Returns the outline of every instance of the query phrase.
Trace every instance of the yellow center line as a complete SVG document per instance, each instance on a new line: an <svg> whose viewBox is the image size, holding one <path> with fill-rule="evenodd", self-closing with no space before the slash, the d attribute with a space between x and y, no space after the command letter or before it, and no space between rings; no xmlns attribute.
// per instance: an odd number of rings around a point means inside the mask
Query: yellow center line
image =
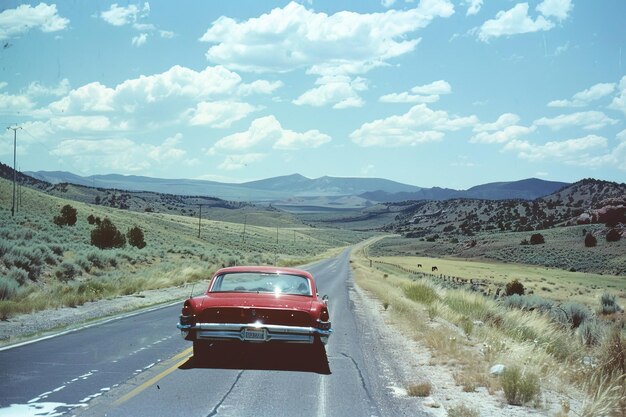
<svg viewBox="0 0 626 417"><path fill-rule="evenodd" d="M192 353L192 347L186 349L178 354L167 360L169 362L175 361L183 357L183 359L142 384L138 386L131 391L126 394L115 401L113 405L117 406L121 405L140 393L177 369L185 363L191 357Z"/></svg>

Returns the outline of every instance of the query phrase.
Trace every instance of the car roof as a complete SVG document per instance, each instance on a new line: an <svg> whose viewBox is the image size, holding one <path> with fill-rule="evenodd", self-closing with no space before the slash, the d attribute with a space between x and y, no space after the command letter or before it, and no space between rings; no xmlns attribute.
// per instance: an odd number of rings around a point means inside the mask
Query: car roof
<svg viewBox="0 0 626 417"><path fill-rule="evenodd" d="M300 269L294 268L283 267L267 266L237 266L233 267L228 267L220 269L215 273L216 276L227 273L255 272L265 273L280 274L287 274L298 275L313 279L312 275L308 272Z"/></svg>

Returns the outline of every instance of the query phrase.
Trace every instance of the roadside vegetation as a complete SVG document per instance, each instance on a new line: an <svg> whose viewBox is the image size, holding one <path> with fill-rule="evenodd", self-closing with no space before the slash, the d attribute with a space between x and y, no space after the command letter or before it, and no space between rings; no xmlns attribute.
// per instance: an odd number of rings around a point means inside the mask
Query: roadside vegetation
<svg viewBox="0 0 626 417"><path fill-rule="evenodd" d="M450 365L454 370L454 379L463 391L469 393L484 389L511 405L522 405L547 411L548 415L567 416L626 416L626 334L624 330L624 305L626 301L626 283L623 278L552 270L530 266L516 265L514 271L509 271L510 265L418 257L372 257L372 246L353 253L352 264L356 283L380 300L382 312L403 332L429 348L432 364ZM542 284L541 271L546 279L558 286L560 299L551 298L557 291L537 295L530 289ZM498 296L475 283L478 277L503 287ZM455 405L448 410L449 415L479 415L477 410ZM458 280L442 279L443 274L455 275ZM432 391L436 394L438 387L432 384ZM572 299L572 292L580 297Z"/></svg>
<svg viewBox="0 0 626 417"><path fill-rule="evenodd" d="M365 239L373 234L333 229L314 228L294 223L292 217L281 223L282 216L269 216L267 209L254 212L252 206L230 210L246 213L230 216L248 220L247 224L227 221L206 220L213 214L208 209L199 227L198 217L145 212L137 212L65 200L26 188L22 189L21 203L15 216L10 215L12 183L0 178L0 319L5 320L16 314L61 307L76 307L86 302L123 295L135 294L144 290L177 286L208 279L215 270L221 267L247 264L294 265L306 263L320 258L329 252ZM273 226L258 226L264 223Z"/></svg>

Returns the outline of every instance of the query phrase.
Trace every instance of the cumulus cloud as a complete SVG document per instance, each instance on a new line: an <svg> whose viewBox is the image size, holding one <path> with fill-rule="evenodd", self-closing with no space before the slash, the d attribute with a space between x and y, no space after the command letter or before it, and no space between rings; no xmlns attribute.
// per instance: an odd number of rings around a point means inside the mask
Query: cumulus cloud
<svg viewBox="0 0 626 417"><path fill-rule="evenodd" d="M571 100L555 100L548 103L548 107L584 107L588 105L592 102L611 94L615 91L616 85L615 83L598 83L589 88L574 94Z"/></svg>
<svg viewBox="0 0 626 417"><path fill-rule="evenodd" d="M30 5L21 5L14 9L6 9L0 13L0 40L8 39L27 32L33 29L37 28L43 32L56 32L66 29L69 24L69 19L59 16L57 11L56 4L49 5L45 3L41 3L34 7Z"/></svg>
<svg viewBox="0 0 626 417"><path fill-rule="evenodd" d="M351 107L362 107L364 102L357 92L367 90L367 85L364 79L360 77L353 79L347 76L326 76L319 78L316 82L317 87L307 91L292 102L297 105L309 105L319 107L329 105L336 109L341 109Z"/></svg>
<svg viewBox="0 0 626 417"><path fill-rule="evenodd" d="M278 89L284 86L284 83L281 81L256 80L251 83L246 83L239 86L238 90L238 94L242 96L248 96L254 94L271 94Z"/></svg>
<svg viewBox="0 0 626 417"><path fill-rule="evenodd" d="M209 151L210 155L222 150L246 150L254 147L262 143L271 145L274 149L289 150L293 150L305 148L316 148L330 141L331 137L316 130L311 130L301 133L286 129L284 129L275 117L271 115L254 120L246 131L235 133L220 139Z"/></svg>
<svg viewBox="0 0 626 417"><path fill-rule="evenodd" d="M489 144L498 143L503 143L516 140L531 133L535 130L535 127L528 127L516 125L510 125L512 126L507 126L498 131L492 132L483 131L477 134L470 139L470 143L485 143Z"/></svg>
<svg viewBox="0 0 626 417"><path fill-rule="evenodd" d="M511 113L505 113L498 117L497 121L492 123L487 123L477 124L473 129L475 132L492 131L500 130L510 126L515 125L520 121L520 117L518 115Z"/></svg>
<svg viewBox="0 0 626 417"><path fill-rule="evenodd" d="M589 157L589 152L593 152L606 147L608 142L606 138L595 135L589 135L581 138L572 139L561 141L554 141L548 142L542 145L534 144L527 141L522 141L516 140L508 142L504 147L504 151L509 151L516 152L520 158L532 161L538 161L547 159L554 160L559 160L565 163L574 164L580 164Z"/></svg>
<svg viewBox="0 0 626 417"><path fill-rule="evenodd" d="M409 37L414 32L429 25L432 20L438 17L450 17L454 12L454 5L448 0L422 0L416 8L408 10L389 10L383 13L363 14L345 11L330 15L315 12L293 1L282 8L277 8L259 17L240 22L224 16L216 20L199 40L213 44L209 47L206 56L209 61L225 65L238 70L258 72L286 72L305 67L311 73L322 75L361 74L372 68L383 65L390 59L413 51L420 39Z"/></svg>
<svg viewBox="0 0 626 417"><path fill-rule="evenodd" d="M476 15L480 10L482 6L483 2L483 0L466 0L465 2L468 6L468 8L466 14L468 16L472 15Z"/></svg>
<svg viewBox="0 0 626 417"><path fill-rule="evenodd" d="M131 44L134 46L138 47L143 45L147 42L148 34L146 33L142 33L138 35L133 37L131 41Z"/></svg>
<svg viewBox="0 0 626 417"><path fill-rule="evenodd" d="M546 126L553 130L559 130L568 127L579 126L586 130L597 130L618 123L618 121L610 118L600 111L589 111L585 112L579 112L570 114L562 115L552 118L543 117L534 121L532 125L539 126Z"/></svg>
<svg viewBox="0 0 626 417"><path fill-rule="evenodd" d="M137 143L127 138L81 139L69 139L61 141L50 153L51 155L69 159L72 165L82 170L103 170L123 173L144 172L154 166L162 167L168 165L183 162L186 155L186 151L177 147L183 137L180 133L172 137L165 139L160 145L154 145L142 143Z"/></svg>
<svg viewBox="0 0 626 417"><path fill-rule="evenodd" d="M478 36L481 41L487 42L492 38L504 36L551 30L554 26L554 23L548 20L543 16L539 16L534 20L528 14L529 7L528 3L518 3L511 10L498 12L495 18L485 21L478 31Z"/></svg>
<svg viewBox="0 0 626 417"><path fill-rule="evenodd" d="M15 95L7 94L0 92L0 114L4 114L17 115L28 111L32 109L35 105L30 98L24 95Z"/></svg>
<svg viewBox="0 0 626 417"><path fill-rule="evenodd" d="M435 111L430 109L424 104L419 104L414 106L406 113L402 115L397 115L367 123L351 133L350 137L354 143L360 146L386 146L391 147L408 145L413 146L424 143L442 140L445 131L454 131L473 126L479 122L476 116L461 117L451 116L446 112L441 110Z"/></svg>
<svg viewBox="0 0 626 417"><path fill-rule="evenodd" d="M618 94L612 101L609 107L614 110L622 111L626 116L626 76L623 76L619 84Z"/></svg>
<svg viewBox="0 0 626 417"><path fill-rule="evenodd" d="M69 116L65 117L58 117L50 120L50 125L56 130L67 130L75 132L96 131L109 131L113 129L109 118L104 116Z"/></svg>
<svg viewBox="0 0 626 417"><path fill-rule="evenodd" d="M62 96L68 93L70 89L70 84L68 79L62 79L57 86L46 86L36 81L29 84L25 91L25 94L30 97L45 96Z"/></svg>
<svg viewBox="0 0 626 417"><path fill-rule="evenodd" d="M111 112L120 110L126 113L133 113L152 104L177 98L183 98L191 100L200 100L215 96L219 96L231 94L241 82L241 76L222 67L208 67L200 72L177 65L162 73L127 80L112 88L108 87L96 82L85 85L73 90L66 96L61 99L50 104L47 109L54 114L73 114L87 112Z"/></svg>
<svg viewBox="0 0 626 417"><path fill-rule="evenodd" d="M396 0L381 0L381 5L386 8L389 8L395 4Z"/></svg>
<svg viewBox="0 0 626 417"><path fill-rule="evenodd" d="M198 103L189 116L190 125L203 125L218 128L224 128L228 127L234 122L243 119L251 113L260 110L260 107L255 107L247 103L224 101L218 101L214 102L202 102Z"/></svg>
<svg viewBox="0 0 626 417"><path fill-rule="evenodd" d="M136 23L138 19L147 16L150 10L149 2L144 2L143 7L133 4L129 4L127 7L119 6L115 3L110 6L109 10L102 12L100 16L106 22L114 26L121 26Z"/></svg>
<svg viewBox="0 0 626 417"><path fill-rule="evenodd" d="M554 17L561 21L567 19L573 7L571 0L543 0L535 9L540 12L543 16L548 17Z"/></svg>
<svg viewBox="0 0 626 417"><path fill-rule="evenodd" d="M443 80L439 80L429 84L413 87L410 92L394 93L384 95L379 98L379 101L390 103L432 103L437 101L440 99L440 95L445 94L450 94L452 91L451 85L447 82Z"/></svg>

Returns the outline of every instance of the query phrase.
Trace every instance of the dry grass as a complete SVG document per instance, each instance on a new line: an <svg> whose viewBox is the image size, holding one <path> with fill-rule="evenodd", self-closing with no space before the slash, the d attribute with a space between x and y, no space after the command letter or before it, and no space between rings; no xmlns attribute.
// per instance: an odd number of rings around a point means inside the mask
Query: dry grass
<svg viewBox="0 0 626 417"><path fill-rule="evenodd" d="M389 305L390 317L403 333L411 335L429 348L432 364L453 365L457 370L454 376L457 383L467 392L472 392L479 387L486 387L491 394L502 388L500 380L488 375L490 365L501 363L523 370L512 386L512 402L538 404L539 392L551 392L559 398L585 398L584 405L577 401L571 406L563 407L560 413L565 416L571 410L580 415L600 415L613 409L614 416L626 417L626 390L624 382L623 362L605 360L613 371L581 365L583 358L622 358L626 355L624 337L619 331L613 333L613 341L605 337L601 346L585 346L573 331L557 324L545 314L504 308L495 301L478 294L462 290L446 290L427 280L408 277L406 273L394 272L392 268L382 267L387 276L384 280L379 270L369 267L369 262L359 257L363 252L356 252L352 263L355 279L358 285ZM481 320L485 325L473 326L474 320Z"/></svg>
<svg viewBox="0 0 626 417"><path fill-rule="evenodd" d="M432 390L432 385L428 382L421 382L423 383L413 384L408 386L407 391L408 395L414 397L426 397L430 395Z"/></svg>

